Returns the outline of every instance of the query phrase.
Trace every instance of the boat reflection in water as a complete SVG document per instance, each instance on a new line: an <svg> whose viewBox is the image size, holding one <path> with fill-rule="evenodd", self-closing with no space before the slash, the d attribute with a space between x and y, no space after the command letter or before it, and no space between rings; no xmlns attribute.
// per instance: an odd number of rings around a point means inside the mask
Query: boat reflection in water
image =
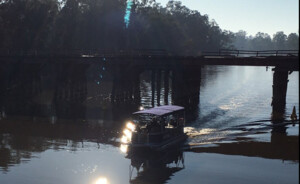
<svg viewBox="0 0 300 184"><path fill-rule="evenodd" d="M161 184L166 183L174 173L179 171L185 168L184 163L184 156L183 152L179 149L173 149L166 151L158 151L136 152L138 151L128 153L127 158L131 159L130 172L129 170L130 182L131 184L142 183L150 183Z"/></svg>

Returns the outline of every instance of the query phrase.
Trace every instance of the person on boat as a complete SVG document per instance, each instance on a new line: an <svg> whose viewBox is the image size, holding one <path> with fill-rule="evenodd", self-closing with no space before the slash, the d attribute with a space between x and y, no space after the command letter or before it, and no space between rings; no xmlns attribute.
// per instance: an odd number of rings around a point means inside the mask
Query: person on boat
<svg viewBox="0 0 300 184"><path fill-rule="evenodd" d="M176 122L173 118L170 120L170 125L174 126L175 127L177 123Z"/></svg>
<svg viewBox="0 0 300 184"><path fill-rule="evenodd" d="M141 131L141 128L139 124L137 124L135 128L136 131L139 132Z"/></svg>
<svg viewBox="0 0 300 184"><path fill-rule="evenodd" d="M152 132L159 132L161 129L161 125L159 121L155 121L152 125Z"/></svg>
<svg viewBox="0 0 300 184"><path fill-rule="evenodd" d="M159 132L160 130L160 125L158 121L158 119L157 121L156 119L151 122L152 123L147 124L146 128L148 133L151 132Z"/></svg>

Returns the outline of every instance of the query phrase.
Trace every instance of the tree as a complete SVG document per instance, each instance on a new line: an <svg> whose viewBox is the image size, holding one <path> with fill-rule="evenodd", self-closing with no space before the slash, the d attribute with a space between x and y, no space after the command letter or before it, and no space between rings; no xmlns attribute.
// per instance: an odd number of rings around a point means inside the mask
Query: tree
<svg viewBox="0 0 300 184"><path fill-rule="evenodd" d="M272 47L272 41L270 35L266 33L258 32L255 36L251 41L251 46L253 50L268 50L272 49L273 45Z"/></svg>
<svg viewBox="0 0 300 184"><path fill-rule="evenodd" d="M247 50L249 49L249 45L246 31L240 30L240 31L234 34L233 43L234 47L239 50Z"/></svg>
<svg viewBox="0 0 300 184"><path fill-rule="evenodd" d="M201 15L200 12L191 10L185 6L179 1L169 1L166 7L163 7L154 0L134 1L132 11L130 24L128 28L125 27L124 20L126 1L122 0L22 0L15 1L10 0L2 0L0 4L0 37L2 41L0 44L0 48L23 49L115 49L165 49L176 54L195 55L208 50L218 50L222 48L230 48L233 35L231 32L222 30L215 21L209 21L208 15Z"/></svg>
<svg viewBox="0 0 300 184"><path fill-rule="evenodd" d="M299 36L295 33L290 33L287 38L286 48L288 49L295 50L299 50Z"/></svg>
<svg viewBox="0 0 300 184"><path fill-rule="evenodd" d="M58 11L58 2L54 0L37 1L33 0L23 0L15 1L10 0L6 1L2 1L0 5L0 19L5 20L1 26L2 30L5 34L2 36L6 38L2 44L0 44L1 47L10 48L27 49L38 48L44 48L48 46L49 42L49 36L53 27L52 26L55 18Z"/></svg>
<svg viewBox="0 0 300 184"><path fill-rule="evenodd" d="M274 49L279 50L281 50L286 49L286 45L287 37L284 33L283 31L281 31L277 32L277 33L273 35L273 40L272 40L274 45Z"/></svg>

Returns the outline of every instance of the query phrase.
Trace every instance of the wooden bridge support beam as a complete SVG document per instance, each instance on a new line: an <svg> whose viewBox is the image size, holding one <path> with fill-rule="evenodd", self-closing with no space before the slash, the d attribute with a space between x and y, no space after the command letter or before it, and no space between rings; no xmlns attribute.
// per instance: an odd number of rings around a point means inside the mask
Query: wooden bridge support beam
<svg viewBox="0 0 300 184"><path fill-rule="evenodd" d="M13 114L17 113L22 114L31 115L35 113L39 110L36 101L41 92L41 72L42 64L38 63L25 63L19 62L21 63L5 63L0 65L2 66L1 77L0 82L2 83L0 89L0 106L6 106L7 108L6 110L8 114Z"/></svg>
<svg viewBox="0 0 300 184"><path fill-rule="evenodd" d="M193 67L186 67L179 69L178 68L172 71L172 100L174 104L186 106L184 107L188 108L192 108L196 107L199 103L200 90L201 72L201 67L197 67L191 66Z"/></svg>
<svg viewBox="0 0 300 184"><path fill-rule="evenodd" d="M124 68L119 66L115 66L113 73L113 84L111 94L111 102L114 104L133 104L138 105L140 102L140 72L139 68L134 67Z"/></svg>
<svg viewBox="0 0 300 184"><path fill-rule="evenodd" d="M117 94L118 93L117 90L118 90L117 87L119 86L118 82L119 84L119 79L120 71L119 67L116 66L113 70L112 72L113 78L113 82L111 94L111 103L114 103L118 101Z"/></svg>
<svg viewBox="0 0 300 184"><path fill-rule="evenodd" d="M151 86L152 95L151 98L152 96L151 104L153 108L155 105L155 83L156 79L155 81L156 77L156 71L154 70L152 70L151 75Z"/></svg>
<svg viewBox="0 0 300 184"><path fill-rule="evenodd" d="M182 101L181 99L183 96L182 91L183 93L184 88L184 84L182 78L183 80L183 74L182 70L180 70L176 68L175 68L173 69L172 70L172 103L178 105L184 105L180 102Z"/></svg>
<svg viewBox="0 0 300 184"><path fill-rule="evenodd" d="M279 120L284 118L285 109L286 101L286 97L288 81L288 71L277 67L274 69L273 82L273 90L272 109L272 119L275 120Z"/></svg>
<svg viewBox="0 0 300 184"><path fill-rule="evenodd" d="M133 77L133 93L134 103L140 105L140 101L141 97L140 94L140 71L137 71L135 75Z"/></svg>
<svg viewBox="0 0 300 184"><path fill-rule="evenodd" d="M157 96L157 105L160 106L160 102L161 92L161 70L159 70L157 71L157 75L156 82L157 80L156 84L157 88L157 94L156 92Z"/></svg>
<svg viewBox="0 0 300 184"><path fill-rule="evenodd" d="M63 63L61 64L55 64L55 71L57 75L54 79L55 92L54 93L54 99L55 115L59 118L85 118L85 108L83 103L87 97L87 84L86 69L90 66L87 64L67 64Z"/></svg>
<svg viewBox="0 0 300 184"><path fill-rule="evenodd" d="M164 104L167 105L169 104L168 100L169 94L169 78L170 72L169 70L165 70L164 73Z"/></svg>

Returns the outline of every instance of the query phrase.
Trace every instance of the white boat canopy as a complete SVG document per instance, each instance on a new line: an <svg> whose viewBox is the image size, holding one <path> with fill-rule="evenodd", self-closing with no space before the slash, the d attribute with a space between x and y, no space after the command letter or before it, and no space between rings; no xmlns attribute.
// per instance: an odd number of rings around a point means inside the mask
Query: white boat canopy
<svg viewBox="0 0 300 184"><path fill-rule="evenodd" d="M184 110L184 107L173 105L163 105L165 106L160 106L149 109L144 110L135 112L132 114L149 114L158 116L162 116L165 115L170 114L177 111Z"/></svg>

